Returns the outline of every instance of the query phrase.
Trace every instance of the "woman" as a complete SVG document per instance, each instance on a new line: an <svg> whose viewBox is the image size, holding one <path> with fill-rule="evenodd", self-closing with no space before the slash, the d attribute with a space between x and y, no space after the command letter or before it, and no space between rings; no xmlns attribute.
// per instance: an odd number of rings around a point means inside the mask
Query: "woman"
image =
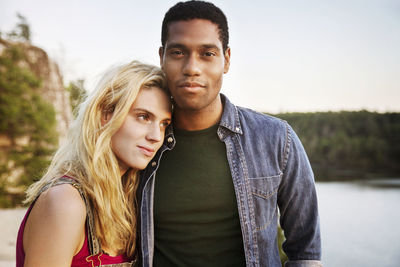
<svg viewBox="0 0 400 267"><path fill-rule="evenodd" d="M163 74L159 68L135 62L116 68L104 77L97 88L81 106L77 118L71 128L65 144L58 149L45 175L28 189L26 202L32 203L20 227L17 243L17 266L94 266L116 264L111 266L130 266L135 259L136 243L136 227L137 211L135 205L136 190L138 183L137 172L146 166L163 143L165 131L171 120L171 106Z"/></svg>

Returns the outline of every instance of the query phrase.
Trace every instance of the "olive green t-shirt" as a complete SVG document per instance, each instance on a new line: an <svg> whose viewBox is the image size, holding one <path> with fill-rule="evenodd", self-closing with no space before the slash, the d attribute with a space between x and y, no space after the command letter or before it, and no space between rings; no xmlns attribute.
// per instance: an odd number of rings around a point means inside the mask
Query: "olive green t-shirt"
<svg viewBox="0 0 400 267"><path fill-rule="evenodd" d="M175 129L176 147L171 151L166 151L163 155L155 180L154 205L155 250L154 259L154 265L163 267L170 266L245 266L245 259L236 198L232 178L227 160L225 144L219 140L217 134L218 124L200 131L186 131Z"/></svg>

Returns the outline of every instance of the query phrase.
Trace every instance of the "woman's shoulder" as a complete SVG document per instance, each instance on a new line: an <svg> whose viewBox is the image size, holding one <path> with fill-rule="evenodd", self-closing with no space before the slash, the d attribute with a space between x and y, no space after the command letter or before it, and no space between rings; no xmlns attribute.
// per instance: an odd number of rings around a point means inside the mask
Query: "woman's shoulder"
<svg viewBox="0 0 400 267"><path fill-rule="evenodd" d="M31 223L34 222L46 220L46 225L55 228L63 228L64 230L68 230L68 225L80 226L86 221L86 209L85 204L78 190L72 184L59 184L61 185L54 186L41 193L35 202L28 219ZM53 229L57 231L61 229Z"/></svg>
<svg viewBox="0 0 400 267"><path fill-rule="evenodd" d="M43 192L38 198L34 206L44 206L46 207L45 211L56 216L59 215L67 215L75 217L80 216L86 217L86 209L85 204L78 190L71 184L61 184L52 187Z"/></svg>
<svg viewBox="0 0 400 267"><path fill-rule="evenodd" d="M49 261L54 263L60 260L70 260L82 246L84 238L85 231L86 209L85 204L78 191L72 184L61 184L49 188L40 194L33 206L26 223L23 236L23 243L27 262L36 262L38 255L46 255ZM53 244L59 244L54 247Z"/></svg>

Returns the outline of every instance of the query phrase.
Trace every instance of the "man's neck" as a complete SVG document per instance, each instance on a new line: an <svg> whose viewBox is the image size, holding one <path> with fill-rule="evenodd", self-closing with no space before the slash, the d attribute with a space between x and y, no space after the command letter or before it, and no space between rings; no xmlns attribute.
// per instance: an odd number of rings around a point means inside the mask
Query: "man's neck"
<svg viewBox="0 0 400 267"><path fill-rule="evenodd" d="M174 113L174 126L180 129L191 131L202 130L210 127L214 125L220 121L223 111L223 106L220 95L215 103L215 104L201 110L182 110L177 107Z"/></svg>

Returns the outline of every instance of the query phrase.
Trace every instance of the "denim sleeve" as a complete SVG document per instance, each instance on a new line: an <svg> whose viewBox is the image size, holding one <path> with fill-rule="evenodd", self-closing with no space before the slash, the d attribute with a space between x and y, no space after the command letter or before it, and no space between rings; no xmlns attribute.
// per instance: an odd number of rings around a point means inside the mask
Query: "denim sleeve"
<svg viewBox="0 0 400 267"><path fill-rule="evenodd" d="M282 246L289 259L284 266L291 267L322 266L321 259L321 245L319 223L317 199L315 187L314 176L306 153L299 139L291 127L287 124L287 131L285 143L284 154L282 162L282 181L278 191L278 202L280 213L280 223L285 235L286 239Z"/></svg>

